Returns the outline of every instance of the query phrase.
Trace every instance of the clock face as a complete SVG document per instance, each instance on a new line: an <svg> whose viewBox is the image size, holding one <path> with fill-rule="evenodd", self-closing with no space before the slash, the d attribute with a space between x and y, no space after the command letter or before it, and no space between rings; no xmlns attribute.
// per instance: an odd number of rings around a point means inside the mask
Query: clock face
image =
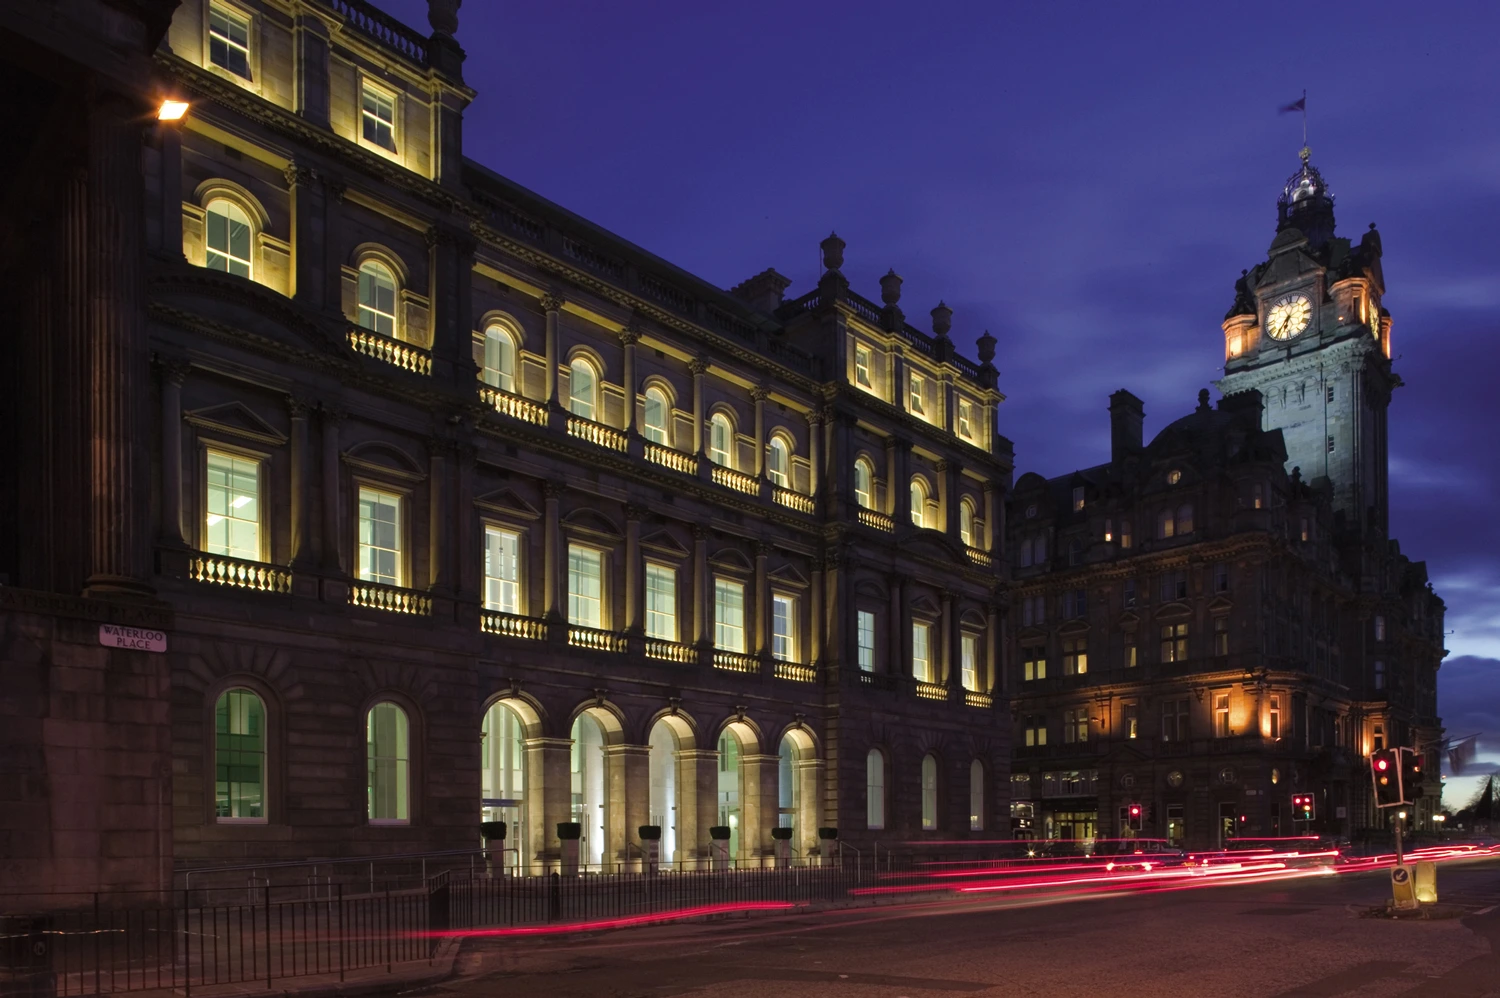
<svg viewBox="0 0 1500 998"><path fill-rule="evenodd" d="M1284 340L1289 339L1298 335L1307 328L1311 317L1311 302L1305 295L1294 294L1282 297L1273 304L1267 314L1266 328L1268 333L1273 339Z"/></svg>
<svg viewBox="0 0 1500 998"><path fill-rule="evenodd" d="M1184 780L1183 774L1180 771L1174 770L1169 772L1166 779L1169 786L1173 788L1178 788L1183 784Z"/></svg>

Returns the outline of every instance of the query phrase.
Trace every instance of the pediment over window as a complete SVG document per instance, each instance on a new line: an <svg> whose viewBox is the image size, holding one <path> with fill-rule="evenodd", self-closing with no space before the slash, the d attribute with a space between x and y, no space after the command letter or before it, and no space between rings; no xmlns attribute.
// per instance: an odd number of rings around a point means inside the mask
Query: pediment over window
<svg viewBox="0 0 1500 998"><path fill-rule="evenodd" d="M972 609L964 611L960 616L959 621L961 626L973 629L982 629L987 626L988 621L984 614Z"/></svg>
<svg viewBox="0 0 1500 998"><path fill-rule="evenodd" d="M804 588L808 587L809 583L807 579L794 565L784 564L768 572L768 576L771 580L795 587Z"/></svg>
<svg viewBox="0 0 1500 998"><path fill-rule="evenodd" d="M378 440L359 443L352 446L342 455L344 463L356 469L411 482L418 482L426 479L427 475L421 464L402 448L393 443Z"/></svg>
<svg viewBox="0 0 1500 998"><path fill-rule="evenodd" d="M1082 620L1073 620L1062 624L1058 628L1059 635L1066 636L1074 636L1087 633L1090 629L1088 623Z"/></svg>
<svg viewBox="0 0 1500 998"><path fill-rule="evenodd" d="M562 518L562 525L571 533L579 533L612 540L618 540L622 535L616 523L599 511L587 506L575 509Z"/></svg>
<svg viewBox="0 0 1500 998"><path fill-rule="evenodd" d="M1018 637L1023 643L1028 642L1044 641L1048 638L1048 633L1045 628L1032 626L1021 628L1018 632Z"/></svg>
<svg viewBox="0 0 1500 998"><path fill-rule="evenodd" d="M502 487L474 498L474 504L481 509L508 517L530 520L539 519L541 514L534 506L508 487Z"/></svg>
<svg viewBox="0 0 1500 998"><path fill-rule="evenodd" d="M857 595L883 600L888 598L888 591L877 582L871 579L864 579L855 584L855 591Z"/></svg>
<svg viewBox="0 0 1500 998"><path fill-rule="evenodd" d="M936 618L941 612L940 606L928 596L920 596L911 600L910 607L912 613Z"/></svg>
<svg viewBox="0 0 1500 998"><path fill-rule="evenodd" d="M281 446L287 442L287 437L241 402L237 401L185 412L183 419L196 428L243 439L267 446Z"/></svg>
<svg viewBox="0 0 1500 998"><path fill-rule="evenodd" d="M1122 629L1131 630L1137 627L1141 619L1139 615L1133 611L1125 611L1118 619L1118 624Z"/></svg>
<svg viewBox="0 0 1500 998"><path fill-rule="evenodd" d="M689 551L669 529L659 528L646 535L642 536L640 543L643 548L660 554L664 554L683 559L689 555Z"/></svg>
<svg viewBox="0 0 1500 998"><path fill-rule="evenodd" d="M749 558L739 549L732 547L726 547L720 549L709 557L709 563L714 567L747 574L753 571L753 566Z"/></svg>
<svg viewBox="0 0 1500 998"><path fill-rule="evenodd" d="M1211 613L1224 613L1230 611L1233 607L1233 601L1224 595L1220 594L1212 599L1208 605L1208 611Z"/></svg>
<svg viewBox="0 0 1500 998"><path fill-rule="evenodd" d="M1157 620L1173 620L1191 617L1194 613L1186 603L1174 601L1161 606L1154 615Z"/></svg>

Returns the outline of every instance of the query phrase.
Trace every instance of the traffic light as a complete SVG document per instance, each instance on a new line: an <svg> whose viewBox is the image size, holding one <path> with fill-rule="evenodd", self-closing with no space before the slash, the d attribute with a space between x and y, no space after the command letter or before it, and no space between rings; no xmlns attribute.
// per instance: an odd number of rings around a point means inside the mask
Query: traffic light
<svg viewBox="0 0 1500 998"><path fill-rule="evenodd" d="M1403 801L1401 782L1401 759L1399 750L1387 748L1375 751L1371 756L1371 764L1376 806L1381 808L1399 806Z"/></svg>
<svg viewBox="0 0 1500 998"><path fill-rule="evenodd" d="M1315 817L1315 796L1311 794L1293 794L1292 799L1293 821L1312 821Z"/></svg>
<svg viewBox="0 0 1500 998"><path fill-rule="evenodd" d="M1142 827L1142 806L1138 803L1131 803L1128 807L1128 819L1129 827L1133 830L1139 831Z"/></svg>
<svg viewBox="0 0 1500 998"><path fill-rule="evenodd" d="M1401 784L1403 792L1403 802L1414 803L1420 795L1423 776L1423 757L1417 749L1401 748Z"/></svg>

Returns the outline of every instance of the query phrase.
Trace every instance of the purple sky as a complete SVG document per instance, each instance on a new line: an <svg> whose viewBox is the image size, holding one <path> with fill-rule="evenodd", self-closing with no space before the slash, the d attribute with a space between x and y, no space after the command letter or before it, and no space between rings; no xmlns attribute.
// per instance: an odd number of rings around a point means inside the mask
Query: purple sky
<svg viewBox="0 0 1500 998"><path fill-rule="evenodd" d="M1302 118L1275 112L1307 89L1312 156L1336 195L1340 234L1356 238L1374 220L1382 232L1396 368L1406 382L1391 404L1392 529L1410 557L1424 559L1450 611L1439 702L1451 735L1493 731L1489 761L1500 769L1500 519L1490 510L1500 485L1491 370L1475 360L1493 356L1500 327L1500 82L1500 11L1491 5L1376 2L1352 9L1336 4L893 3L532 3L468 0L459 13L467 82L480 93L465 118L468 156L723 288L772 265L794 280L789 297L809 291L817 275L817 242L833 228L848 242L845 271L868 298L888 267L905 277L903 308L918 326L941 297L955 310L953 336L968 348L985 328L999 337L1000 429L1016 443L1017 470L1055 475L1108 457L1107 393L1125 386L1146 400L1148 436L1194 407L1197 392L1221 372L1221 321L1240 270L1265 258L1281 184L1296 169ZM375 0L411 25L427 31L424 0ZM1468 779L1450 781L1450 807L1465 799Z"/></svg>

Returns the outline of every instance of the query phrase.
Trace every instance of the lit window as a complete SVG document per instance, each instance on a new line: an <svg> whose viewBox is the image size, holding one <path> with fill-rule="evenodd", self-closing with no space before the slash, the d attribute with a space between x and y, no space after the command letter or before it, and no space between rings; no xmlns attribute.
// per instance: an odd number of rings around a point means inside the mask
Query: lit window
<svg viewBox="0 0 1500 998"><path fill-rule="evenodd" d="M854 468L854 487L856 502L860 508L872 509L874 505L873 496L873 473L870 463L862 457L856 460Z"/></svg>
<svg viewBox="0 0 1500 998"><path fill-rule="evenodd" d="M409 820L408 799L409 737L408 720L405 711L394 703L382 702L372 707L367 716L367 781L368 815L371 822L403 822Z"/></svg>
<svg viewBox="0 0 1500 998"><path fill-rule="evenodd" d="M855 384L868 390L872 388L871 365L871 354L867 347L860 345L856 345L855 352Z"/></svg>
<svg viewBox="0 0 1500 998"><path fill-rule="evenodd" d="M1119 541L1121 549L1130 549L1132 546L1132 525L1129 519L1122 519L1119 526Z"/></svg>
<svg viewBox="0 0 1500 998"><path fill-rule="evenodd" d="M1023 681L1041 680L1046 678L1047 664L1044 646L1029 646L1022 649L1023 665Z"/></svg>
<svg viewBox="0 0 1500 998"><path fill-rule="evenodd" d="M1255 482L1252 488L1252 505L1254 509L1260 509L1264 507L1264 490L1262 482Z"/></svg>
<svg viewBox="0 0 1500 998"><path fill-rule="evenodd" d="M1135 668L1138 664L1138 650L1135 633L1133 630L1126 633L1123 659L1125 668Z"/></svg>
<svg viewBox="0 0 1500 998"><path fill-rule="evenodd" d="M959 526L961 538L964 544L970 547L976 547L974 508L969 502L965 501L960 504Z"/></svg>
<svg viewBox="0 0 1500 998"><path fill-rule="evenodd" d="M973 440L973 404L964 398L958 402L957 411L958 426L957 431L959 436L966 440Z"/></svg>
<svg viewBox="0 0 1500 998"><path fill-rule="evenodd" d="M782 488L790 488L789 465L789 451L784 438L778 436L772 439L768 448L767 459L767 476L772 483Z"/></svg>
<svg viewBox="0 0 1500 998"><path fill-rule="evenodd" d="M1306 517L1300 519L1300 540L1303 542L1309 542L1311 534L1309 521Z"/></svg>
<svg viewBox="0 0 1500 998"><path fill-rule="evenodd" d="M599 550L571 544L568 551L568 619L570 624L597 629L602 627L602 609L603 553Z"/></svg>
<svg viewBox="0 0 1500 998"><path fill-rule="evenodd" d="M1175 535L1175 521L1171 509L1160 510L1157 517L1157 539L1169 539Z"/></svg>
<svg viewBox="0 0 1500 998"><path fill-rule="evenodd" d="M1063 640L1063 675L1079 675L1086 674L1088 670L1087 642L1085 638L1073 638Z"/></svg>
<svg viewBox="0 0 1500 998"><path fill-rule="evenodd" d="M1089 719L1088 708L1065 709L1064 726L1064 743L1086 743L1089 739Z"/></svg>
<svg viewBox="0 0 1500 998"><path fill-rule="evenodd" d="M395 107L393 97L365 82L362 91L362 132L365 140L388 150L395 151L394 127Z"/></svg>
<svg viewBox="0 0 1500 998"><path fill-rule="evenodd" d="M1281 721L1280 700L1279 696L1273 696L1269 698L1268 715L1268 737L1278 740L1281 736Z"/></svg>
<svg viewBox="0 0 1500 998"><path fill-rule="evenodd" d="M938 825L937 802L937 787L938 765L935 757L930 754L923 758L921 770L922 806L922 829L927 830L936 829Z"/></svg>
<svg viewBox="0 0 1500 998"><path fill-rule="evenodd" d="M876 618L874 613L862 610L857 612L857 651L859 668L866 672L873 672L875 668L875 656L876 652L875 637Z"/></svg>
<svg viewBox="0 0 1500 998"><path fill-rule="evenodd" d="M232 689L220 694L215 707L215 812L217 820L265 820L266 718L264 705L259 696L247 689Z"/></svg>
<svg viewBox="0 0 1500 998"><path fill-rule="evenodd" d="M515 393L515 377L516 343L510 332L499 326L490 326L485 330L484 358L481 376L484 383L507 393Z"/></svg>
<svg viewBox="0 0 1500 998"><path fill-rule="evenodd" d="M772 655L775 660L791 662L796 661L795 644L795 599L791 596L776 594L773 598L772 631Z"/></svg>
<svg viewBox="0 0 1500 998"><path fill-rule="evenodd" d="M744 599L744 585L722 578L715 578L715 648L739 654L745 652Z"/></svg>
<svg viewBox="0 0 1500 998"><path fill-rule="evenodd" d="M1025 745L1030 746L1045 746L1047 742L1047 729L1044 715L1028 715L1026 719L1025 734Z"/></svg>
<svg viewBox="0 0 1500 998"><path fill-rule="evenodd" d="M650 638L667 641L676 641L678 637L676 597L676 574L674 569L668 566L653 563L646 566L646 635Z"/></svg>
<svg viewBox="0 0 1500 998"><path fill-rule="evenodd" d="M1083 510L1085 506L1085 494L1084 487L1080 486L1075 486L1072 490L1072 508L1075 512Z"/></svg>
<svg viewBox="0 0 1500 998"><path fill-rule="evenodd" d="M596 410L597 380L594 368L587 360L576 358L569 366L569 410L574 416L592 421L596 418Z"/></svg>
<svg viewBox="0 0 1500 998"><path fill-rule="evenodd" d="M710 421L710 438L709 457L713 464L723 467L732 467L731 451L733 439L733 430L727 416L722 413L714 413Z"/></svg>
<svg viewBox="0 0 1500 998"><path fill-rule="evenodd" d="M361 581L394 586L403 585L403 574L401 562L402 497L369 488L359 488L358 552L358 570Z"/></svg>
<svg viewBox="0 0 1500 998"><path fill-rule="evenodd" d="M866 786L867 808L867 829L878 830L885 828L885 764L883 754L877 749L871 749L867 755L867 775Z"/></svg>
<svg viewBox="0 0 1500 998"><path fill-rule="evenodd" d="M910 514L913 525L920 527L926 527L927 488L921 479L913 479L910 486Z"/></svg>
<svg viewBox="0 0 1500 998"><path fill-rule="evenodd" d="M1161 663L1184 662L1188 656L1188 624L1184 623L1161 625Z"/></svg>
<svg viewBox="0 0 1500 998"><path fill-rule="evenodd" d="M1172 469L1167 476L1167 481L1169 485L1175 485L1179 483L1181 479L1181 474L1180 470Z"/></svg>
<svg viewBox="0 0 1500 998"><path fill-rule="evenodd" d="M1216 737L1229 737L1231 733L1230 726L1230 711L1229 702L1230 698L1228 693L1215 693L1214 698L1214 728Z"/></svg>
<svg viewBox="0 0 1500 998"><path fill-rule="evenodd" d="M665 393L659 388L648 388L645 394L642 430L644 436L649 442L665 446L669 445L667 425L667 420L670 407Z"/></svg>
<svg viewBox="0 0 1500 998"><path fill-rule="evenodd" d="M1113 518L1106 518L1104 528L1103 540L1107 543L1113 540Z"/></svg>
<svg viewBox="0 0 1500 998"><path fill-rule="evenodd" d="M924 682L933 682L929 642L932 625L924 622L912 622L912 674L914 679Z"/></svg>
<svg viewBox="0 0 1500 998"><path fill-rule="evenodd" d="M1229 343L1229 353L1230 357L1237 357L1242 353L1243 347L1243 339L1241 335L1237 334L1230 338Z"/></svg>
<svg viewBox="0 0 1500 998"><path fill-rule="evenodd" d="M913 414L920 415L925 414L924 398L925 394L925 378L921 373L911 372L909 380L909 409Z"/></svg>
<svg viewBox="0 0 1500 998"><path fill-rule="evenodd" d="M1221 657L1227 656L1229 652L1229 621L1227 616L1221 615L1214 618L1214 631L1215 655Z"/></svg>
<svg viewBox="0 0 1500 998"><path fill-rule="evenodd" d="M216 5L211 5L209 13L209 54L211 63L247 80L251 77L249 61L249 20Z"/></svg>
<svg viewBox="0 0 1500 998"><path fill-rule="evenodd" d="M1125 702L1122 707L1122 717L1121 728L1125 738L1130 739L1135 739L1139 737L1139 710L1137 702Z"/></svg>
<svg viewBox="0 0 1500 998"><path fill-rule="evenodd" d="M484 592L485 608L491 611L512 614L520 614L519 554L520 536L517 532L486 526L484 564L485 588Z"/></svg>
<svg viewBox="0 0 1500 998"><path fill-rule="evenodd" d="M396 335L396 281L390 269L379 261L367 260L360 265L358 283L358 325L391 338Z"/></svg>
<svg viewBox="0 0 1500 998"><path fill-rule="evenodd" d="M961 637L961 680L963 689L976 692L980 692L979 677L979 635L965 633Z"/></svg>
<svg viewBox="0 0 1500 998"><path fill-rule="evenodd" d="M209 450L206 459L206 524L204 550L211 554L254 561L261 560L259 484L260 461L218 451Z"/></svg>
<svg viewBox="0 0 1500 998"><path fill-rule="evenodd" d="M249 279L252 275L252 229L249 217L239 205L226 199L216 199L208 203L205 217L206 267Z"/></svg>
<svg viewBox="0 0 1500 998"><path fill-rule="evenodd" d="M976 759L971 762L970 777L969 805L970 809L970 831L984 830L985 820L985 770L983 764L980 760Z"/></svg>

